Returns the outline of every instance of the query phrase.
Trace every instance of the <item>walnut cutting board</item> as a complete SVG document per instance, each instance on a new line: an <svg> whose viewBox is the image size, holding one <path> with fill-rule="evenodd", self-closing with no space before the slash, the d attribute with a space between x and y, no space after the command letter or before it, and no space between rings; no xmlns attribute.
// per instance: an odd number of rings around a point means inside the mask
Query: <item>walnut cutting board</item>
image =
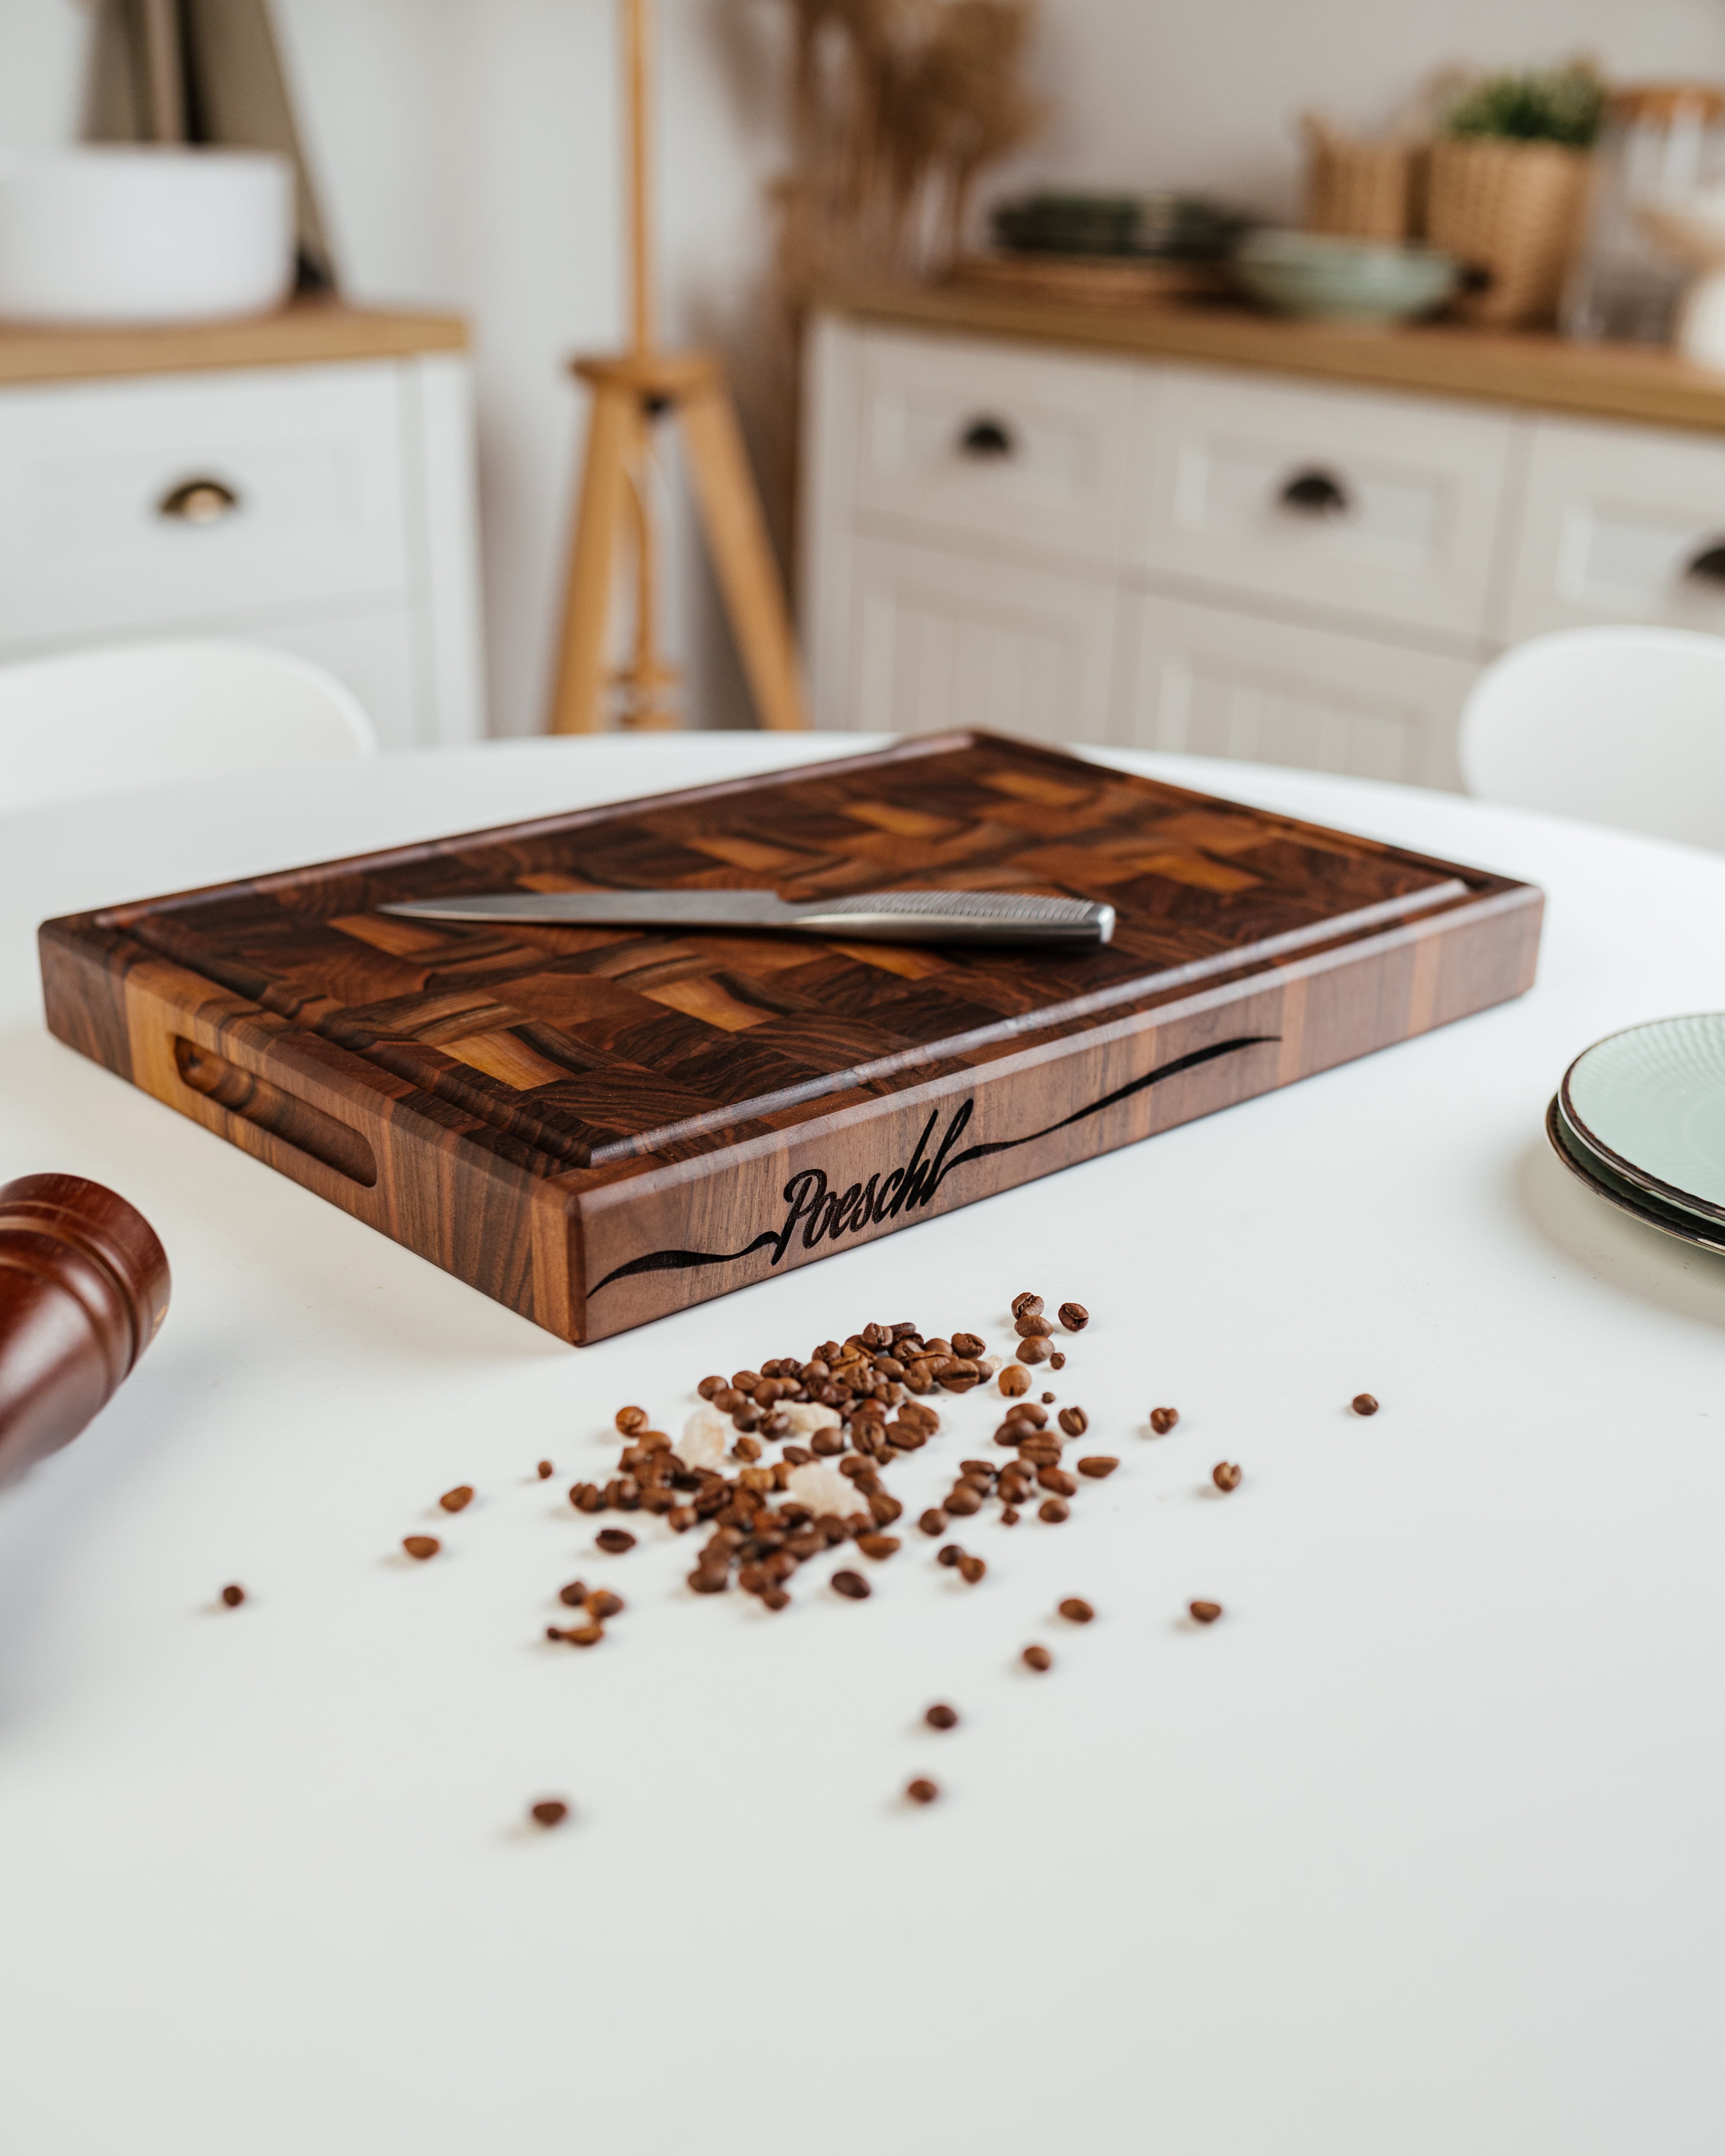
<svg viewBox="0 0 1725 2156"><path fill-rule="evenodd" d="M1124 774L1014 739L953 733L844 761L549 819L47 922L39 936L49 1024L59 1037L209 1129L567 1340L591 1341L989 1194L1504 1000L1532 984L1543 901L1532 887ZM509 886L537 890L771 887L793 899L893 886L1038 891L1111 901L1120 919L1111 945L1080 954L832 942L793 936L426 924L378 914L380 902Z"/></svg>

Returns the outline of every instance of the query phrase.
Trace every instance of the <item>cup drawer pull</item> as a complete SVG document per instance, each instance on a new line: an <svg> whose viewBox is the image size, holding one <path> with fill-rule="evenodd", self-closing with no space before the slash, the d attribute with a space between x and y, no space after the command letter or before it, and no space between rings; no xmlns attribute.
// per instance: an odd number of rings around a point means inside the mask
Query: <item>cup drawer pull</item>
<svg viewBox="0 0 1725 2156"><path fill-rule="evenodd" d="M967 425L959 437L959 447L965 456L977 459L1007 459L1016 454L1017 444L1010 427L1003 420L991 416L978 416Z"/></svg>
<svg viewBox="0 0 1725 2156"><path fill-rule="evenodd" d="M157 514L162 517L195 526L213 524L235 512L240 507L240 497L222 481L206 475L186 480L162 495L157 504Z"/></svg>
<svg viewBox="0 0 1725 2156"><path fill-rule="evenodd" d="M1316 518L1344 516L1353 506L1352 498L1344 483L1334 475L1319 467L1301 469L1287 480L1280 490L1280 502L1285 509L1299 515Z"/></svg>

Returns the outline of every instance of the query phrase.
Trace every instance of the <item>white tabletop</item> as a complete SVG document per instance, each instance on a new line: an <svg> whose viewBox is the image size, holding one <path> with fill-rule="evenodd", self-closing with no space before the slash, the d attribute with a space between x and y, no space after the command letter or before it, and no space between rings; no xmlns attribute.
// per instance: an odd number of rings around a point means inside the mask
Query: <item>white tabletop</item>
<svg viewBox="0 0 1725 2156"><path fill-rule="evenodd" d="M1551 898L1539 986L1520 1003L585 1351L571 1350L51 1041L40 1024L31 931L44 915L855 747L854 739L703 736L487 747L100 803L0 821L0 1176L60 1168L111 1183L153 1220L172 1257L176 1300L159 1342L105 1415L71 1447L0 1496L0 2140L18 2156L547 2156L819 2150L822 2156L1680 2156L1720 2148L1725 1640L1725 1266L1592 1200L1547 1153L1542 1112L1572 1055L1626 1022L1725 1004L1725 860L1414 791L1244 766L1111 759L1540 882ZM691 1547L651 1523L633 1555L603 1559L562 1490L613 1456L612 1412L634 1399L678 1428L695 1380L884 1318L1005 1338L1009 1296L1026 1286L1095 1312L1057 1387L1125 1465L1061 1526L982 1529L989 1577L967 1589L915 1534L855 1605L804 1579L784 1614L682 1589ZM631 1604L592 1653L543 1643L555 1588L577 1573ZM897 1481L920 1500L993 1425L976 1399ZM525 1804L558 1793L577 1810L556 1833L524 1830ZM446 1553L414 1568L398 1538L430 1527ZM946 1791L926 1812L895 1801L918 1771ZM1082 1632L1051 1616L1069 1593L1100 1612ZM454 1522L432 1501L458 1481L480 1494ZM1227 1605L1209 1631L1181 1620L1193 1595ZM946 1737L919 1722L940 1697L965 1717ZM1058 1658L1045 1678L1016 1661L1033 1638ZM1246 1478L1225 1500L1207 1481L1225 1456ZM1183 1420L1158 1440L1143 1417L1165 1401Z"/></svg>

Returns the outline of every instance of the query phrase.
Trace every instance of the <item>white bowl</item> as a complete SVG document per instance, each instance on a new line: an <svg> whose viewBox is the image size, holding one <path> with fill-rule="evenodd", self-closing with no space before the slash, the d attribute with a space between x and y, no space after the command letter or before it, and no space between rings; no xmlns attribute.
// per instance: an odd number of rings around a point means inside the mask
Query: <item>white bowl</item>
<svg viewBox="0 0 1725 2156"><path fill-rule="evenodd" d="M270 311L285 301L292 285L295 256L294 178L287 160L271 154L220 150L100 146L48 152L0 153L0 320L28 323L162 324L238 317Z"/></svg>

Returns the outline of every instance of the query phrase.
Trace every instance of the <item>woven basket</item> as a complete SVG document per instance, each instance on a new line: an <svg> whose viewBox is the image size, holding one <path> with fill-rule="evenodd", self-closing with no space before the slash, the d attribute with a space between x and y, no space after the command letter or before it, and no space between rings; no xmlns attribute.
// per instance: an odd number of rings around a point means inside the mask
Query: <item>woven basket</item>
<svg viewBox="0 0 1725 2156"><path fill-rule="evenodd" d="M1303 121L1307 147L1303 222L1308 230L1394 243L1404 241L1414 229L1420 151L1408 143L1352 138L1341 135L1317 116L1307 115Z"/></svg>
<svg viewBox="0 0 1725 2156"><path fill-rule="evenodd" d="M1589 164L1588 153L1553 143L1475 137L1440 139L1430 149L1426 208L1426 235L1430 242L1486 277L1483 289L1464 295L1456 311L1466 319L1497 327L1548 323L1554 318L1566 270L1579 237Z"/></svg>

